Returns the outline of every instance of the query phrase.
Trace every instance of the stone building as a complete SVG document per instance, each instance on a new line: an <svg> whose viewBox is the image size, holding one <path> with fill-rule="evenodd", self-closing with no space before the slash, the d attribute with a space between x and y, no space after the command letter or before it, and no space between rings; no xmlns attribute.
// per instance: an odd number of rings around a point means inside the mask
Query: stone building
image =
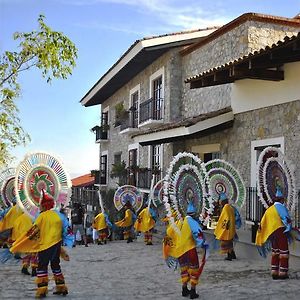
<svg viewBox="0 0 300 300"><path fill-rule="evenodd" d="M201 36L182 40L184 33L142 40L133 45L113 67L101 78L81 100L83 106L102 104L102 125L94 127L100 146L100 173L105 174L106 182L100 182L102 187L113 187L116 181L109 178L112 165L123 160L128 168L127 181L141 187L145 192L149 192L149 176L143 179L142 174L155 173L162 177L173 156L183 150L196 153L205 161L215 158L222 158L232 163L240 172L248 188L256 187L256 163L259 153L267 146L278 146L287 156L296 170L300 168L300 49L300 18L286 18L250 13L241 16L221 27L197 31ZM250 192L244 214L249 221L258 221L261 211L257 210L257 200ZM117 111L116 104L124 102L124 117L119 126L115 127ZM109 124L109 129L105 140L100 138L105 124ZM176 42L163 43L164 38L174 38L178 37ZM139 44L142 49L139 53L134 49ZM300 175L295 174L300 188ZM293 217L299 218L298 209Z"/></svg>

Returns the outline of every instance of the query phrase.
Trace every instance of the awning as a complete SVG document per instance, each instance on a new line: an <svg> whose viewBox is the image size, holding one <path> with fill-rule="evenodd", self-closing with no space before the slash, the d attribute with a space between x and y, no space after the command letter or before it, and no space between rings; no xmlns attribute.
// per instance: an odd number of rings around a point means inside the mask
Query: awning
<svg viewBox="0 0 300 300"><path fill-rule="evenodd" d="M232 127L234 118L234 115L231 108L224 108L224 109L206 114L204 114L194 117L186 119L176 123L165 124L165 125L156 129L142 133L133 137L135 143L138 143L143 146L148 145L168 143L183 140L197 138L217 132Z"/></svg>

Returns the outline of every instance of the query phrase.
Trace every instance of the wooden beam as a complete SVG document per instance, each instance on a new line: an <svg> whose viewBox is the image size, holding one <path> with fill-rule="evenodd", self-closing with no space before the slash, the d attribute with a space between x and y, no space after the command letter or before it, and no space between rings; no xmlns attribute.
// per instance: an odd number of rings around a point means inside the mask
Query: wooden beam
<svg viewBox="0 0 300 300"><path fill-rule="evenodd" d="M236 68L235 73L235 80L242 79L255 79L262 80L279 81L284 80L284 71L276 70L261 69L243 70L237 70Z"/></svg>

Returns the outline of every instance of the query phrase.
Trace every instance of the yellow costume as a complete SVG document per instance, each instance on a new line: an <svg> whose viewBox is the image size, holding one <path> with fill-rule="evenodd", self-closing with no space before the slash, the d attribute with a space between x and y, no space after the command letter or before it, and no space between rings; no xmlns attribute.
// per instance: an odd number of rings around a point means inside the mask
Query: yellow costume
<svg viewBox="0 0 300 300"><path fill-rule="evenodd" d="M12 233L12 240L15 241L21 236L29 230L32 226L32 219L25 213L23 213L15 220Z"/></svg>
<svg viewBox="0 0 300 300"><path fill-rule="evenodd" d="M150 230L154 227L155 223L155 222L152 216L151 215L148 207L146 207L140 212L134 224L135 231L146 232Z"/></svg>
<svg viewBox="0 0 300 300"><path fill-rule="evenodd" d="M152 245L152 237L153 239L152 229L154 228L155 222L155 221L151 213L151 210L154 215L154 211L152 211L152 209L148 207L145 207L139 214L136 221L135 220L134 226L135 230L144 233L144 241L146 245Z"/></svg>
<svg viewBox="0 0 300 300"><path fill-rule="evenodd" d="M235 216L234 209L231 205L227 204L223 207L223 208L216 227L214 233L216 237L217 238L215 239L228 241L229 240L233 240L236 231L235 230Z"/></svg>
<svg viewBox="0 0 300 300"><path fill-rule="evenodd" d="M12 229L16 220L23 212L19 206L15 205L13 206L12 206L4 217L0 222L0 232L8 229Z"/></svg>
<svg viewBox="0 0 300 300"><path fill-rule="evenodd" d="M107 229L106 228L108 227L106 223L106 219L104 213L102 213L102 212L98 214L95 218L93 224L93 228L97 230Z"/></svg>
<svg viewBox="0 0 300 300"><path fill-rule="evenodd" d="M20 237L24 235L32 226L32 219L25 213L23 213L15 220L12 232L12 240L15 241ZM31 264L32 272L32 276L36 276L36 269L38 265L38 261L37 254L35 254L29 253L29 254L22 258L22 269L21 271L23 274L30 275L28 268Z"/></svg>
<svg viewBox="0 0 300 300"><path fill-rule="evenodd" d="M130 209L126 209L124 218L121 220L115 223L116 226L121 227L128 227L133 225L133 213Z"/></svg>
<svg viewBox="0 0 300 300"><path fill-rule="evenodd" d="M267 240L271 234L281 227L285 227L276 209L275 205L273 205L267 209L261 220L259 228L257 232L255 244L259 246L262 246Z"/></svg>
<svg viewBox="0 0 300 300"><path fill-rule="evenodd" d="M133 242L132 233L132 226L134 222L135 215L129 207L127 207L125 213L125 215L123 219L115 223L116 226L124 228L123 235L124 235L124 239L127 240L127 243Z"/></svg>
<svg viewBox="0 0 300 300"><path fill-rule="evenodd" d="M10 250L12 253L19 252L23 253L32 252L39 252L49 248L62 240L62 221L57 212L51 210L47 210L39 215L30 230L24 234L14 242ZM47 219L51 220L51 228L48 224Z"/></svg>
<svg viewBox="0 0 300 300"><path fill-rule="evenodd" d="M108 233L108 226L110 226L111 228L112 224L109 221L107 216L106 213L101 212L94 219L92 227L100 232L99 233L98 245L101 245L103 241L105 245L107 243Z"/></svg>

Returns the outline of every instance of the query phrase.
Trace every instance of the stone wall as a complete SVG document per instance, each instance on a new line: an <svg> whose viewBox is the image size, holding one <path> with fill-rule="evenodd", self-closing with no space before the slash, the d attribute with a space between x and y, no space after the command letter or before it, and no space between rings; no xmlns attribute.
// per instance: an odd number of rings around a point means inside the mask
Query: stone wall
<svg viewBox="0 0 300 300"><path fill-rule="evenodd" d="M188 140L174 144L174 150L179 151L191 151L192 146L219 143L221 146L221 158L226 160L231 163L237 168L244 180L246 187L250 187L251 177L251 141L262 140L271 138L284 137L285 155L295 172L296 183L297 189L300 189L300 108L300 99L291 102L235 115L234 123L232 128L198 139Z"/></svg>
<svg viewBox="0 0 300 300"><path fill-rule="evenodd" d="M134 142L128 134L120 134L120 126L115 128L113 124L115 123L115 105L118 103L123 102L126 110L129 110L129 94L131 89L140 84L140 99L141 103L149 99L150 98L149 83L150 76L164 66L164 121L169 122L171 118L172 120L177 119L181 112L181 97L181 85L177 84L181 81L181 59L178 52L178 49L173 49L159 58L142 72L133 78L106 101L102 106L102 111L109 106L109 122L110 126L108 142L101 142L101 152L108 151L108 161L109 175L111 170L111 166L114 162L114 154L122 152L121 159L125 161L128 167L128 146ZM143 147L139 146L139 167L147 167L149 156L148 146ZM113 180L109 178L110 183L114 186ZM168 146L167 146L163 148L168 150ZM169 105L171 101L173 105ZM167 150L164 151L165 154Z"/></svg>
<svg viewBox="0 0 300 300"><path fill-rule="evenodd" d="M183 81L182 93L183 101L183 116L188 117L220 109L230 105L231 84L226 84L218 86L195 89L190 90L190 84L185 84L183 80L192 76L229 62L248 54L253 51L258 50L266 46L277 42L286 36L290 36L297 33L299 30L292 27L284 26L277 24L270 24L254 21L248 21L197 49L191 53L183 56L183 69L182 73Z"/></svg>

